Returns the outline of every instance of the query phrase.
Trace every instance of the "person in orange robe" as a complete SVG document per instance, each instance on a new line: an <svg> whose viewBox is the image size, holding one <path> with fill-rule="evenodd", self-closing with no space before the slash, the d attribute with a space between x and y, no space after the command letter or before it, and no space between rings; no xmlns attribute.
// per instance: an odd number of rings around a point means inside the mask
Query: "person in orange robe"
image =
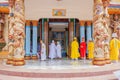
<svg viewBox="0 0 120 80"><path fill-rule="evenodd" d="M86 57L86 45L85 38L83 36L82 41L80 44L80 51L81 59L85 59Z"/></svg>

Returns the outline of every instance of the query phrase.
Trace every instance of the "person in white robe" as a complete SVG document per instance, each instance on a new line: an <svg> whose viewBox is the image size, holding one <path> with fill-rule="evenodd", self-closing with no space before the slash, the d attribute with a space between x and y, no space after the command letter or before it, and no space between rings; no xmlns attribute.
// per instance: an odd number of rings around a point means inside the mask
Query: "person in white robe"
<svg viewBox="0 0 120 80"><path fill-rule="evenodd" d="M59 42L57 42L56 48L57 58L62 58L61 50L61 46Z"/></svg>
<svg viewBox="0 0 120 80"><path fill-rule="evenodd" d="M56 46L54 40L52 40L52 42L49 47L49 58L52 59L56 58Z"/></svg>
<svg viewBox="0 0 120 80"><path fill-rule="evenodd" d="M41 51L40 52L41 56L41 60L46 60L46 47L42 40L40 41L41 47Z"/></svg>

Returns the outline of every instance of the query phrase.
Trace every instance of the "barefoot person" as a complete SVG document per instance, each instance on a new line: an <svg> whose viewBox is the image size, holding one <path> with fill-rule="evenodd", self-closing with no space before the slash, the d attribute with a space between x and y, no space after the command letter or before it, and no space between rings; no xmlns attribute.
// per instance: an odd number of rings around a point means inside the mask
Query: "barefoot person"
<svg viewBox="0 0 120 80"><path fill-rule="evenodd" d="M112 40L110 42L110 59L113 61L118 62L119 56L120 43L120 42L117 38L117 34L115 33L113 33L112 36Z"/></svg>
<svg viewBox="0 0 120 80"><path fill-rule="evenodd" d="M58 41L56 47L57 58L62 58L61 49L62 49L60 43Z"/></svg>
<svg viewBox="0 0 120 80"><path fill-rule="evenodd" d="M81 52L80 56L81 54L81 59L85 59L86 57L86 45L85 38L83 36L82 41L80 44L80 54Z"/></svg>
<svg viewBox="0 0 120 80"><path fill-rule="evenodd" d="M40 41L41 47L41 51L40 52L41 56L41 60L46 60L46 47L42 40Z"/></svg>
<svg viewBox="0 0 120 80"><path fill-rule="evenodd" d="M79 49L79 45L77 41L77 38L75 36L71 44L71 59L79 60L78 59L79 56L80 58Z"/></svg>
<svg viewBox="0 0 120 80"><path fill-rule="evenodd" d="M52 40L52 42L49 47L49 58L52 59L56 58L56 46L54 40Z"/></svg>
<svg viewBox="0 0 120 80"><path fill-rule="evenodd" d="M89 59L93 59L94 55L94 42L91 40L93 39L89 40L88 45L88 57Z"/></svg>

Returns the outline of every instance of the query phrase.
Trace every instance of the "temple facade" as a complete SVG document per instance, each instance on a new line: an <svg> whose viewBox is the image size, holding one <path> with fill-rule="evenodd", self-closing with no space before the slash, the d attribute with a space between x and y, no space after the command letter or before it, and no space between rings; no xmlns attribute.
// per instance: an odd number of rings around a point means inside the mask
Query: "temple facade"
<svg viewBox="0 0 120 80"><path fill-rule="evenodd" d="M95 43L96 47L98 47L96 44L100 43L96 42L97 34L99 38L99 36L96 32L103 32L101 31L97 31L95 27L93 26L96 26L95 21L94 16L100 12L96 13L97 7L99 11L103 10L99 8L103 7L105 6L97 6L100 4L102 5L102 2L104 2L104 0L97 0L93 1L85 0L77 0L74 2L71 0L54 0L50 2L46 0L42 1L38 0L36 0L33 5L33 0L28 0L30 1L24 0L20 0L22 1L16 0L10 0L6 1L1 1L0 4L0 31L0 42L6 44L6 46L2 49L4 50L8 50L10 54L7 63L10 64L13 57L15 57L16 62L18 57L18 62L20 61L19 60L24 62L24 56L26 60L27 59L38 59L38 55L40 43L39 41L42 40L44 41L47 49L47 56L49 53L49 44L50 44L52 40L59 41L61 41L60 42L62 46L62 52L63 56L70 56L70 44L74 37L77 37L79 44L82 40L82 38L85 38L86 44L91 39L95 41ZM107 28L104 29L103 34L105 33L105 35L110 38L108 39L110 40L112 32L116 31L112 29L113 27L110 28L110 21L113 21L114 16L112 15L117 14L119 17L119 5L116 5L117 2L113 0L111 2L108 0L108 4L107 8L105 8L103 13L109 14L111 18L106 21ZM119 35L119 30L116 30L118 35ZM86 50L86 54L88 54L88 50ZM72 5L77 5L75 6L70 6ZM109 32L105 31L109 30ZM16 54L16 56L14 55L12 54ZM98 41L101 42L101 41L102 40ZM17 65L17 63L14 64ZM48 5L50 6L45 6ZM94 9L93 7L94 4Z"/></svg>

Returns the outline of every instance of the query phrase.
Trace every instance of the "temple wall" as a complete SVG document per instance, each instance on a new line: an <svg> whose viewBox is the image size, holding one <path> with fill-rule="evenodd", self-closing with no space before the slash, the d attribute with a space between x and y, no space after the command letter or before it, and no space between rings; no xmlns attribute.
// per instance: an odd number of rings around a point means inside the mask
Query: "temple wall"
<svg viewBox="0 0 120 80"><path fill-rule="evenodd" d="M62 1L52 0L48 1L48 0L25 0L25 15L27 20L38 20L40 18L78 18L80 20L92 20L93 18L93 0L74 0L76 1L70 0L60 0ZM52 16L52 9L66 9L66 16ZM74 6L71 6L72 5Z"/></svg>

